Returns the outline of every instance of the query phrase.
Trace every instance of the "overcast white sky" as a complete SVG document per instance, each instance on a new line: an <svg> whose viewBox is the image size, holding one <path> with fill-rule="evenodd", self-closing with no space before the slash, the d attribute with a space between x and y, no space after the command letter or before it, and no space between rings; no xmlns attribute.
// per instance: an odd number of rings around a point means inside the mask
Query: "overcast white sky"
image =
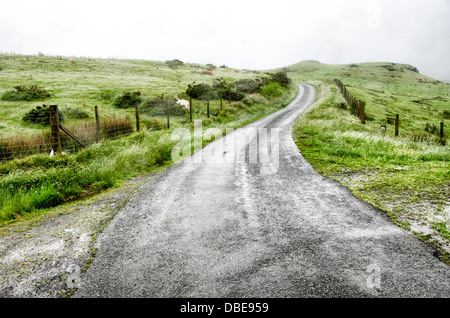
<svg viewBox="0 0 450 318"><path fill-rule="evenodd" d="M450 0L270 0L228 0L224 1L204 0L162 0L158 1L72 0L0 0L0 51L24 54L36 54L40 51L52 55L131 58L163 61L176 58L186 62L221 65L239 68L260 70L286 66L303 60L312 59L331 64L377 61L385 61L411 64L419 68L421 73L442 80L450 81Z"/></svg>

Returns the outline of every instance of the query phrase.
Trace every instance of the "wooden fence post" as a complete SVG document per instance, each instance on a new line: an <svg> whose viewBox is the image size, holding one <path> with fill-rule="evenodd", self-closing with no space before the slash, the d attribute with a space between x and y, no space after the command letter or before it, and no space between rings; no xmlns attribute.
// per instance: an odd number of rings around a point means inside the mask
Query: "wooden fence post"
<svg viewBox="0 0 450 318"><path fill-rule="evenodd" d="M136 121L136 131L139 132L140 130L140 125L139 110L139 104L137 104L135 105Z"/></svg>
<svg viewBox="0 0 450 318"><path fill-rule="evenodd" d="M223 109L222 100L222 95L220 95L220 109L222 110Z"/></svg>
<svg viewBox="0 0 450 318"><path fill-rule="evenodd" d="M96 142L98 143L100 140L100 128L99 121L98 106L95 106L95 110L96 126Z"/></svg>
<svg viewBox="0 0 450 318"><path fill-rule="evenodd" d="M192 99L190 96L190 104L189 102L190 110L190 122L192 122Z"/></svg>
<svg viewBox="0 0 450 318"><path fill-rule="evenodd" d="M51 135L51 144L53 151L57 153L61 153L61 143L59 131L59 123L58 106L56 105L50 105L49 107L50 111L50 115Z"/></svg>
<svg viewBox="0 0 450 318"><path fill-rule="evenodd" d="M395 136L398 136L399 124L399 114L396 114L395 127Z"/></svg>
<svg viewBox="0 0 450 318"><path fill-rule="evenodd" d="M165 102L167 103L166 109L167 115L167 128L170 129L170 105L169 101Z"/></svg>
<svg viewBox="0 0 450 318"><path fill-rule="evenodd" d="M439 139L441 143L443 142L444 132L444 123L442 122L440 122L440 130Z"/></svg>
<svg viewBox="0 0 450 318"><path fill-rule="evenodd" d="M210 115L210 107L209 98L207 101L207 116L209 119Z"/></svg>
<svg viewBox="0 0 450 318"><path fill-rule="evenodd" d="M363 101L359 101L360 109L360 113L361 123L364 124L365 124L365 103Z"/></svg>

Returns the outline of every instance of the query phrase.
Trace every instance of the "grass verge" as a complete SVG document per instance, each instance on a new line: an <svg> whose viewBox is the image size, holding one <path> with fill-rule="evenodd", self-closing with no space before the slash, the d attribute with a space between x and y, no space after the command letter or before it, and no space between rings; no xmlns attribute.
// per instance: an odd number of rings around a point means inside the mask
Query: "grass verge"
<svg viewBox="0 0 450 318"><path fill-rule="evenodd" d="M318 100L294 125L293 136L302 154L319 173L336 180L347 187L359 198L386 212L393 222L415 234L421 239L432 244L438 249L440 258L449 264L450 239L448 235L450 216L450 199L448 195L450 188L450 153L448 145L442 145L437 140L429 138L424 141L415 141L407 135L397 137L379 130L379 126L370 122L364 125L343 106L344 101L337 88L331 81L311 81L318 91Z"/></svg>

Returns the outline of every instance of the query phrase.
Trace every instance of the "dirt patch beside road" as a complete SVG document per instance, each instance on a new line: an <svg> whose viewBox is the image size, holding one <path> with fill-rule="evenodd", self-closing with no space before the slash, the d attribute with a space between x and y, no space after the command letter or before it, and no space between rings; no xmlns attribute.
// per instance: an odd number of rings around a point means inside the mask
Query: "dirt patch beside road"
<svg viewBox="0 0 450 318"><path fill-rule="evenodd" d="M58 207L36 218L25 220L0 228L0 297L40 297L44 298L67 297L71 295L75 289L76 281L80 275L91 263L95 254L93 243L96 237L102 230L134 195L141 185L151 179L155 174L147 176L134 178L119 187L88 199Z"/></svg>

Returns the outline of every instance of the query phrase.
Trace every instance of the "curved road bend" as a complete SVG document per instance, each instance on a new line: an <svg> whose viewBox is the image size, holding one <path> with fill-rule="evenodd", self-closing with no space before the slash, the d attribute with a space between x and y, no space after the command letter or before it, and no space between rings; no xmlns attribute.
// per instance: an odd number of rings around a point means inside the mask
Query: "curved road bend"
<svg viewBox="0 0 450 318"><path fill-rule="evenodd" d="M316 99L316 91L311 85L299 85L299 95L288 107L212 143L199 152L173 166L143 186L140 191L116 217L98 238L96 257L90 268L81 277L75 297L319 297L450 297L450 268L433 256L433 250L415 238L408 232L392 224L382 212L357 199L343 186L318 174L302 157L291 136L291 127L295 121ZM205 160L207 153L217 155L215 160Z"/></svg>

